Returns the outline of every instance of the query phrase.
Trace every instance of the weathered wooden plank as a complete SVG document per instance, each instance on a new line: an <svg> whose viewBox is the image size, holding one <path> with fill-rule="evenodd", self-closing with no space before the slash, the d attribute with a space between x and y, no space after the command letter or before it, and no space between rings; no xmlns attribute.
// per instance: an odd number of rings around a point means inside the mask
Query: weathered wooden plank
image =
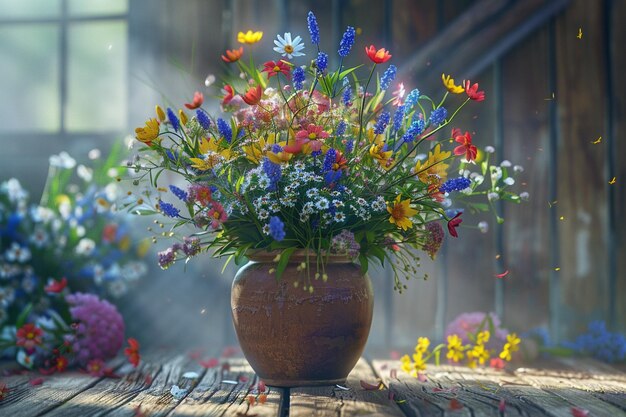
<svg viewBox="0 0 626 417"><path fill-rule="evenodd" d="M559 107L559 125L560 131L558 161L558 203L560 250L561 305L562 317L568 317L567 322L562 323L561 336L568 337L583 331L590 320L607 318L608 279L606 258L607 248L606 230L607 212L607 183L604 172L606 161L603 145L591 143L605 133L605 63L602 52L605 46L603 26L603 3L574 0L566 10L556 21L557 103ZM583 33L582 38L578 37L580 28Z"/></svg>
<svg viewBox="0 0 626 417"><path fill-rule="evenodd" d="M81 372L72 371L45 377L43 383L37 386L32 386L27 382L20 380L21 376L7 378L7 384L12 389L7 398L0 403L0 415L10 415L15 417L41 415L61 405L101 382L105 378L97 378ZM118 359L111 362L109 366L115 369L121 365L122 360Z"/></svg>
<svg viewBox="0 0 626 417"><path fill-rule="evenodd" d="M389 399L387 390L367 391L360 386L360 381L363 380L376 385L376 378L372 369L365 360L361 359L349 376L344 389L336 386L306 387L291 389L290 398L289 415L293 417L302 416L314 416L318 417L339 415L344 416L369 415L402 416L404 415L398 406L393 401Z"/></svg>
<svg viewBox="0 0 626 417"><path fill-rule="evenodd" d="M236 415L240 412L244 415L277 416L281 398L281 394L278 390L271 388L267 394L267 401L263 404L259 404L248 408L247 396L252 395L256 396L255 391L258 381L253 372L245 360L238 360L234 359L229 361L230 366L228 370L216 369L210 369L191 393L173 410L169 416L209 416Z"/></svg>
<svg viewBox="0 0 626 417"><path fill-rule="evenodd" d="M168 415L182 399L174 397L171 393L171 389L175 385L182 389L192 390L195 385L205 372L198 364L187 356L178 355L167 358L162 356L160 360L155 360L155 367L160 366L159 372L153 375L152 381L146 381L138 387L129 386L123 383L112 387L95 387L105 389L105 392L96 392L90 393L101 404L111 403L108 415L119 416L133 416L137 409L152 417ZM200 377L196 380L183 377L186 372L195 372ZM138 374L138 377L144 376L151 372L147 370ZM116 396L122 396L118 400Z"/></svg>
<svg viewBox="0 0 626 417"><path fill-rule="evenodd" d="M525 168L513 189L530 193L529 200L520 204L507 204L504 210L505 221L504 226L505 238L504 269L498 273L508 270L509 274L504 278L505 292L505 314L503 318L507 326L513 329L527 330L533 327L548 324L549 310L548 290L550 270L556 266L550 265L548 213L551 201L548 192L549 159L548 108L551 98L546 71L548 67L548 33L545 27L531 36L503 58L502 64L504 136L504 158Z"/></svg>
<svg viewBox="0 0 626 417"><path fill-rule="evenodd" d="M96 416L103 415L115 410L134 398L142 391L156 386L162 371L168 371L170 366L175 366L182 361L178 358L171 361L161 355L156 355L152 357L143 357L139 367L135 369L130 363L125 363L118 371L120 378L108 378L102 380L69 399L46 413L46 416Z"/></svg>

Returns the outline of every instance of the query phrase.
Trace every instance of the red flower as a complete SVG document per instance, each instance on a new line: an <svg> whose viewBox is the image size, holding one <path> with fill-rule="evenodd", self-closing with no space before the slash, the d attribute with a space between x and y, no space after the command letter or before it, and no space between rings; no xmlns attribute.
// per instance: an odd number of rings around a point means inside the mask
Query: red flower
<svg viewBox="0 0 626 417"><path fill-rule="evenodd" d="M104 363L102 359L92 359L92 360L88 362L86 369L88 373L92 376L97 377L101 377L105 375L105 368Z"/></svg>
<svg viewBox="0 0 626 417"><path fill-rule="evenodd" d="M478 87L479 87L478 83L476 83L472 85L471 84L470 80L465 80L465 90L470 99L474 100L479 102L484 100L485 99L485 95L484 91L478 91Z"/></svg>
<svg viewBox="0 0 626 417"><path fill-rule="evenodd" d="M211 202L212 207L207 214L211 223L211 227L216 230L221 224L227 220L227 215L222 205L215 201Z"/></svg>
<svg viewBox="0 0 626 417"><path fill-rule="evenodd" d="M504 361L500 358L498 357L496 358L492 358L490 361L490 367L496 369L504 369L505 365Z"/></svg>
<svg viewBox="0 0 626 417"><path fill-rule="evenodd" d="M62 356L58 356L55 361L55 370L59 372L64 372L68 365L68 360L66 357Z"/></svg>
<svg viewBox="0 0 626 417"><path fill-rule="evenodd" d="M63 291L66 287L68 282L66 278L64 277L60 280L62 281L51 280L51 282L44 288L45 292L50 293L59 293Z"/></svg>
<svg viewBox="0 0 626 417"><path fill-rule="evenodd" d="M366 46L365 50L367 55L374 63L378 64L383 63L389 60L392 56L385 48L381 48L377 50L374 45L370 45L368 49Z"/></svg>
<svg viewBox="0 0 626 417"><path fill-rule="evenodd" d="M221 56L222 60L227 63L233 63L239 60L241 57L243 53L243 47L238 48L240 49L226 50L225 55L227 56L223 55Z"/></svg>
<svg viewBox="0 0 626 417"><path fill-rule="evenodd" d="M258 87L253 87L248 90L245 95L241 96L244 102L249 105L253 106L259 103L261 99L263 91L261 86L256 86Z"/></svg>
<svg viewBox="0 0 626 417"><path fill-rule="evenodd" d="M461 216L462 212L458 212L453 218L448 221L447 226L449 232L451 236L456 237L458 237L458 232L457 234L456 227L457 227L462 223L462 219L458 218Z"/></svg>
<svg viewBox="0 0 626 417"><path fill-rule="evenodd" d="M16 345L23 347L28 351L32 350L37 346L42 344L43 330L37 327L32 323L28 323L23 325L20 329L18 329L16 334L17 338Z"/></svg>
<svg viewBox="0 0 626 417"><path fill-rule="evenodd" d="M272 76L276 76L282 72L289 80L290 78L290 67L284 61L280 60L275 62L271 61L264 63L264 68L261 72L268 72L268 78L271 78Z"/></svg>
<svg viewBox="0 0 626 417"><path fill-rule="evenodd" d="M139 364L141 357L139 351L140 346L137 340L133 338L129 338L128 341L129 347L125 348L124 353L128 358L128 361L136 368Z"/></svg>
<svg viewBox="0 0 626 417"><path fill-rule="evenodd" d="M201 366L204 368L211 368L216 367L219 363L218 359L214 358L210 358L210 359L202 361L199 362L200 366Z"/></svg>
<svg viewBox="0 0 626 417"><path fill-rule="evenodd" d="M456 142L461 144L459 146L455 147L454 152L455 155L461 155L465 154L466 160L469 161L475 160L477 155L477 149L472 143L472 139L470 133L466 131L464 135L461 134L459 129L453 129L452 134Z"/></svg>
<svg viewBox="0 0 626 417"><path fill-rule="evenodd" d="M231 85L226 84L223 88L224 92L226 93L222 100L222 105L227 105L234 98L235 94L235 93Z"/></svg>
<svg viewBox="0 0 626 417"><path fill-rule="evenodd" d="M301 130L296 133L295 140L288 145L284 147L284 151L289 153L296 154L302 152L305 145L307 145L309 151L320 151L323 142L318 139L325 139L329 137L329 134L323 130L323 127L312 124L309 124L306 129Z"/></svg>
<svg viewBox="0 0 626 417"><path fill-rule="evenodd" d="M0 382L0 401L4 400L6 398L8 394L10 389L8 387L5 382Z"/></svg>
<svg viewBox="0 0 626 417"><path fill-rule="evenodd" d="M184 106L191 110L199 108L203 103L204 99L203 95L201 92L195 91L192 103L185 103Z"/></svg>
<svg viewBox="0 0 626 417"><path fill-rule="evenodd" d="M103 228L102 237L102 241L107 242L105 243L110 243L114 242L116 237L117 231L117 225L113 223L112 224L108 224Z"/></svg>

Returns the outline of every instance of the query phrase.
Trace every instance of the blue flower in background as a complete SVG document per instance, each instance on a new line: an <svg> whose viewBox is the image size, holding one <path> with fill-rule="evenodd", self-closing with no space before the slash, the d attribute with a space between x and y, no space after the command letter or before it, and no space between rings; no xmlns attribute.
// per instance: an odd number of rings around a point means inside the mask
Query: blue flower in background
<svg viewBox="0 0 626 417"><path fill-rule="evenodd" d="M338 51L339 56L346 57L349 53L354 43L355 37L356 32L354 28L350 26L348 26L342 37Z"/></svg>
<svg viewBox="0 0 626 417"><path fill-rule="evenodd" d="M188 193L178 187L174 185L170 185L169 188L172 193L183 202L186 202L188 198Z"/></svg>
<svg viewBox="0 0 626 417"><path fill-rule="evenodd" d="M224 120L220 118L217 119L217 124L218 130L221 136L229 143L232 141L232 134L233 136L232 130L229 124Z"/></svg>
<svg viewBox="0 0 626 417"><path fill-rule="evenodd" d="M405 102L406 108L410 108L416 105L420 96L420 91L417 89L413 89L407 96Z"/></svg>
<svg viewBox="0 0 626 417"><path fill-rule="evenodd" d="M273 191L277 189L279 181L282 175L281 169L280 165L272 162L269 158L265 157L263 160L262 167L264 172L270 180L270 184L268 186L267 190Z"/></svg>
<svg viewBox="0 0 626 417"><path fill-rule="evenodd" d="M381 89L385 90L389 88L390 83L395 79L397 70L396 66L392 64L386 70L383 74L380 80L380 85Z"/></svg>
<svg viewBox="0 0 626 417"><path fill-rule="evenodd" d="M440 191L445 193L449 193L455 191L460 191L465 189L469 187L471 182L468 178L462 177L457 177L459 178L450 179L440 186Z"/></svg>
<svg viewBox="0 0 626 417"><path fill-rule="evenodd" d="M179 120L176 115L172 109L168 107L167 110L167 115L168 119L175 131L178 131L180 127L180 123Z"/></svg>
<svg viewBox="0 0 626 417"><path fill-rule="evenodd" d="M295 67L292 73L293 78L294 86L296 90L301 90L303 87L303 83L305 80L305 73L304 69L300 67Z"/></svg>
<svg viewBox="0 0 626 417"><path fill-rule="evenodd" d="M441 125L445 120L447 115L447 111L444 107L440 107L434 110L433 110L431 114L429 119L430 123L437 126Z"/></svg>
<svg viewBox="0 0 626 417"><path fill-rule="evenodd" d="M277 241L282 241L285 237L284 224L277 215L270 218L269 227L269 231L270 235L273 239Z"/></svg>
<svg viewBox="0 0 626 417"><path fill-rule="evenodd" d="M319 45L320 41L319 28L316 18L313 12L309 11L307 17L307 22L308 30L310 34L312 44Z"/></svg>
<svg viewBox="0 0 626 417"><path fill-rule="evenodd" d="M316 61L317 68L320 72L324 72L327 68L328 64L328 56L327 54L323 52L319 52Z"/></svg>
<svg viewBox="0 0 626 417"><path fill-rule="evenodd" d="M179 217L180 210L176 208L176 207L169 203L159 200L159 206L161 210L166 216L174 218Z"/></svg>
<svg viewBox="0 0 626 417"><path fill-rule="evenodd" d="M209 129L210 125L211 125L211 121L209 117L205 111L201 109L197 109L196 112L196 117L198 122L202 128L206 130Z"/></svg>
<svg viewBox="0 0 626 417"><path fill-rule="evenodd" d="M382 134L385 130L390 120L390 116L389 112L385 110L380 115L374 127L374 133L377 134Z"/></svg>
<svg viewBox="0 0 626 417"><path fill-rule="evenodd" d="M402 124L404 117L405 111L405 107L406 106L402 105L397 108L397 109L395 113L394 112L393 127L394 131L398 131L400 128Z"/></svg>

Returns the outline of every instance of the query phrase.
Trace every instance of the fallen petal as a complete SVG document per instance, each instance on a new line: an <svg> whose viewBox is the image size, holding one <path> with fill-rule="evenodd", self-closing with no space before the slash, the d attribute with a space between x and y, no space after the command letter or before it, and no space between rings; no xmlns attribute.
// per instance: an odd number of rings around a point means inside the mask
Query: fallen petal
<svg viewBox="0 0 626 417"><path fill-rule="evenodd" d="M360 380L360 384L363 389L366 390L379 390L381 384L379 381L377 385L375 385L371 384L363 380Z"/></svg>
<svg viewBox="0 0 626 417"><path fill-rule="evenodd" d="M589 416L589 411L585 409L577 407L572 407L571 410L573 417L585 417Z"/></svg>

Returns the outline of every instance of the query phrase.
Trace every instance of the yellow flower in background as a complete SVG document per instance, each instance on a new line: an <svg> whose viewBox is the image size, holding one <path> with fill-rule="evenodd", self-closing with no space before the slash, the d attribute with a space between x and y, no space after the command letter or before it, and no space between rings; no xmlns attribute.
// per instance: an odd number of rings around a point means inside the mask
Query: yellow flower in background
<svg viewBox="0 0 626 417"><path fill-rule="evenodd" d="M59 206L64 205L62 204L71 205L71 199L65 194L59 194L61 195L56 196L55 201L56 205Z"/></svg>
<svg viewBox="0 0 626 417"><path fill-rule="evenodd" d="M417 344L415 348L416 353L425 353L430 345L430 341L428 338L424 337L419 337L421 338L418 338Z"/></svg>
<svg viewBox="0 0 626 417"><path fill-rule="evenodd" d="M411 200L407 199L401 202L401 195L398 195L393 203L388 203L387 210L391 215L389 219L389 222L396 225L404 230L406 230L414 225L410 219L410 218L416 214L419 211L410 207Z"/></svg>
<svg viewBox="0 0 626 417"><path fill-rule="evenodd" d="M205 158L189 158L193 164L190 166L202 171L207 171L212 169L217 165L231 159L231 153L229 149L221 149L216 141L212 138L208 139L203 139L200 144L199 149L201 154Z"/></svg>
<svg viewBox="0 0 626 417"><path fill-rule="evenodd" d="M413 368L411 373L415 375L416 377L417 372L424 371L426 368L426 363L421 353L416 353L414 354L413 355L413 364L412 368Z"/></svg>
<svg viewBox="0 0 626 417"><path fill-rule="evenodd" d="M448 344L447 349L448 351L446 357L454 362L459 362L464 356L464 349L463 345L462 340L458 335L454 334L448 336L447 339Z"/></svg>
<svg viewBox="0 0 626 417"><path fill-rule="evenodd" d="M159 133L159 122L155 119L150 119L145 122L145 127L140 127L135 129L136 137L138 140L150 146L153 141L157 140Z"/></svg>
<svg viewBox="0 0 626 417"><path fill-rule="evenodd" d="M263 157L267 155L273 163L287 162L282 160L287 157L287 161L291 158L286 156L291 154L277 156L278 154L271 152L272 145L277 144L284 148L286 142L277 142L275 133L271 133L264 137L260 137L258 141L254 141L242 146L242 150L243 150L247 159L256 164L260 163ZM269 155L271 154L275 157L273 158ZM279 154L283 154L283 152L279 152Z"/></svg>
<svg viewBox="0 0 626 417"><path fill-rule="evenodd" d="M137 248L137 253L138 257L142 258L145 257L151 246L151 241L147 238L145 238L140 241Z"/></svg>
<svg viewBox="0 0 626 417"><path fill-rule="evenodd" d="M444 85L449 92L455 94L459 94L464 92L466 90L462 87L464 86L459 86L455 85L454 80L455 79L452 79L450 75L446 76L445 74L442 74L442 80Z"/></svg>
<svg viewBox="0 0 626 417"><path fill-rule="evenodd" d="M400 358L401 364L401 369L406 372L410 374L413 368L411 362L411 360L409 356L405 354Z"/></svg>
<svg viewBox="0 0 626 417"><path fill-rule="evenodd" d="M389 170L392 166L392 158L393 150L385 151L385 144L383 135L374 135L372 130L368 131L368 136L370 140L374 144L370 147L369 152L370 156L380 164L384 169Z"/></svg>
<svg viewBox="0 0 626 417"><path fill-rule="evenodd" d="M118 245L121 251L125 252L129 249L131 244L131 240L129 236L125 236L119 241Z"/></svg>
<svg viewBox="0 0 626 417"><path fill-rule="evenodd" d="M188 121L188 116L184 113L182 109L179 109L179 116L181 123L183 126L187 125Z"/></svg>
<svg viewBox="0 0 626 417"><path fill-rule="evenodd" d="M485 330L486 331L482 331L479 333L477 335L476 343L480 345L483 345L489 341L490 336L490 332Z"/></svg>
<svg viewBox="0 0 626 417"><path fill-rule="evenodd" d="M427 160L423 161L418 161L415 166L414 170L420 180L429 185L433 176L437 176L443 183L447 178L447 170L449 165L442 161L444 161L451 156L451 151L441 152L441 145L438 144L429 152Z"/></svg>
<svg viewBox="0 0 626 417"><path fill-rule="evenodd" d="M478 361L482 366L489 359L490 355L489 351L481 344L476 344L472 349L467 352L468 361Z"/></svg>
<svg viewBox="0 0 626 417"><path fill-rule="evenodd" d="M155 110L158 120L162 122L166 120L166 116L164 110L158 105L156 105Z"/></svg>
<svg viewBox="0 0 626 417"><path fill-rule="evenodd" d="M262 39L263 33L264 32L260 31L253 32L249 29L246 33L240 32L239 31L237 39L239 43L248 44L254 44L258 42Z"/></svg>
<svg viewBox="0 0 626 417"><path fill-rule="evenodd" d="M515 334L517 333L512 333L507 335L507 344L509 344L513 352L517 351L519 348L519 344L521 343L521 339Z"/></svg>

